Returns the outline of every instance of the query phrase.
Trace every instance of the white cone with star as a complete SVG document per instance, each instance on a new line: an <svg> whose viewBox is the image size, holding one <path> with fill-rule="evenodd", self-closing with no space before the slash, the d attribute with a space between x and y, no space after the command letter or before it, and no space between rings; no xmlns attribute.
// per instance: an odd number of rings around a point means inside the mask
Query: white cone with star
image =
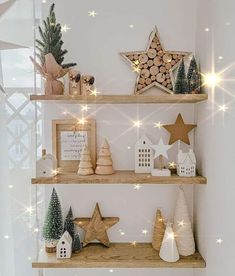
<svg viewBox="0 0 235 276"><path fill-rule="evenodd" d="M164 144L162 138L158 141L160 142L156 145L153 145L151 146L154 151L154 159L158 158L159 159L159 163L158 167L160 168L156 168L154 167L151 172L153 176L170 176L171 174L170 170L165 168L164 165L164 158L168 159L168 155L167 152L172 146L173 145L168 145Z"/></svg>

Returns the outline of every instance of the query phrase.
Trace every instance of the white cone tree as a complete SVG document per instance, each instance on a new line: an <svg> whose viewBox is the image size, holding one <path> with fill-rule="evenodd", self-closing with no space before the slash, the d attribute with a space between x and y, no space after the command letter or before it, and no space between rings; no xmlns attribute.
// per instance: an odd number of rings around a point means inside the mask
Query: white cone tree
<svg viewBox="0 0 235 276"><path fill-rule="evenodd" d="M81 156L78 170L77 174L82 175L90 175L94 174L93 166L92 165L91 161L90 152L87 146L85 146L81 153Z"/></svg>
<svg viewBox="0 0 235 276"><path fill-rule="evenodd" d="M99 154L98 155L97 166L95 172L96 174L101 175L110 175L114 173L113 166L113 162L111 156L110 148L108 143L106 139L105 139L100 148Z"/></svg>
<svg viewBox="0 0 235 276"><path fill-rule="evenodd" d="M179 259L180 258L175 239L175 236L172 228L171 223L168 222L166 226L166 228L164 236L160 250L159 255L161 259L167 262L177 262Z"/></svg>
<svg viewBox="0 0 235 276"><path fill-rule="evenodd" d="M189 215L188 210L187 204L183 188L181 187L180 186L178 197L176 203L174 215L174 222L173 227L176 237L176 241L179 252L179 254L183 256L187 256L191 255L195 253L195 243L193 234L192 227Z"/></svg>

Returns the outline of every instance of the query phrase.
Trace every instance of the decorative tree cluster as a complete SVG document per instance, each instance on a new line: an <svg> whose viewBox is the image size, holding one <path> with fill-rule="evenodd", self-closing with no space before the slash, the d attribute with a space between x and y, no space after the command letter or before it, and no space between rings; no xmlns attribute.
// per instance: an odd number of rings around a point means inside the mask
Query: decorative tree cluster
<svg viewBox="0 0 235 276"><path fill-rule="evenodd" d="M60 24L56 22L56 18L54 10L55 5L54 2L51 6L50 10L49 15L43 22L44 27L44 31L39 25L39 33L41 37L41 40L37 39L36 40L36 47L38 51L37 55L41 61L41 65L44 65L45 59L45 55L49 53L51 53L54 57L57 63L63 67L63 68L67 68L72 67L76 65L76 63L62 64L64 60L64 56L66 55L68 51L66 49L62 49L63 44L62 37L61 24Z"/></svg>
<svg viewBox="0 0 235 276"><path fill-rule="evenodd" d="M62 216L61 205L57 194L55 189L54 187L52 193L51 198L49 204L47 213L43 228L43 238L48 242L60 239L63 233L63 221Z"/></svg>
<svg viewBox="0 0 235 276"><path fill-rule="evenodd" d="M189 67L187 75L186 74L184 59L183 59L178 68L176 76L176 80L174 86L174 90L175 94L180 94L195 93L199 93L200 89L200 75L197 64L195 58L196 57L192 57Z"/></svg>

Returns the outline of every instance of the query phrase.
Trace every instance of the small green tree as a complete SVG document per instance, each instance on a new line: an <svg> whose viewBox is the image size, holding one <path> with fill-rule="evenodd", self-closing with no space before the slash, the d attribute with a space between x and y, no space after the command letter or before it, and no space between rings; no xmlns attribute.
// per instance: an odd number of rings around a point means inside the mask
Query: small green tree
<svg viewBox="0 0 235 276"><path fill-rule="evenodd" d="M45 55L49 53L51 53L54 57L57 63L63 67L63 68L67 68L72 67L76 65L76 63L62 64L64 60L64 56L66 55L68 51L66 50L62 50L62 46L64 42L62 40L62 35L61 26L60 24L56 22L56 18L54 10L55 5L54 2L51 6L50 10L49 15L46 20L43 20L44 30L39 26L39 33L41 37L41 40L37 39L36 40L36 47L38 51L37 55L41 61L41 65L44 65L45 59Z"/></svg>
<svg viewBox="0 0 235 276"><path fill-rule="evenodd" d="M82 244L80 240L80 237L78 233L76 233L74 237L72 248L74 253L75 252L80 251L82 248Z"/></svg>
<svg viewBox="0 0 235 276"><path fill-rule="evenodd" d="M188 81L186 76L185 69L184 61L182 58L182 61L179 66L177 71L175 84L174 85L174 90L175 94L184 94L188 92Z"/></svg>
<svg viewBox="0 0 235 276"><path fill-rule="evenodd" d="M189 92L195 91L199 92L200 90L200 75L196 61L194 55L190 62L189 68L187 76Z"/></svg>
<svg viewBox="0 0 235 276"><path fill-rule="evenodd" d="M47 241L59 240L61 237L63 233L63 221L62 216L61 205L57 194L55 188L53 188L52 194L50 200L43 228L43 238Z"/></svg>
<svg viewBox="0 0 235 276"><path fill-rule="evenodd" d="M73 214L71 206L66 217L64 224L64 228L63 232L68 231L68 232L71 236L74 241L75 231L73 220Z"/></svg>

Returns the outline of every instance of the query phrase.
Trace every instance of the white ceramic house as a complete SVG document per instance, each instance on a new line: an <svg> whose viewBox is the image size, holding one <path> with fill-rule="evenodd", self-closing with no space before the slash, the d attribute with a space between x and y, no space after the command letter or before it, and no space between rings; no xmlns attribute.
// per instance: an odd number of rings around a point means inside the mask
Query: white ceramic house
<svg viewBox="0 0 235 276"><path fill-rule="evenodd" d="M57 259L67 259L71 258L72 252L72 238L68 232L66 230L64 233L57 244L57 248L56 252L57 256Z"/></svg>
<svg viewBox="0 0 235 276"><path fill-rule="evenodd" d="M183 153L182 150L179 150L177 157L177 173L179 176L188 177L192 177L196 175L196 158L194 153L192 149L190 149L188 153Z"/></svg>
<svg viewBox="0 0 235 276"><path fill-rule="evenodd" d="M151 173L151 171L153 167L153 149L151 148L152 142L148 139L146 135L144 135L138 140L135 146L135 173Z"/></svg>
<svg viewBox="0 0 235 276"><path fill-rule="evenodd" d="M55 175L55 171L57 167L57 161L55 157L51 154L46 154L46 149L42 150L42 156L36 163L36 177L51 177Z"/></svg>

